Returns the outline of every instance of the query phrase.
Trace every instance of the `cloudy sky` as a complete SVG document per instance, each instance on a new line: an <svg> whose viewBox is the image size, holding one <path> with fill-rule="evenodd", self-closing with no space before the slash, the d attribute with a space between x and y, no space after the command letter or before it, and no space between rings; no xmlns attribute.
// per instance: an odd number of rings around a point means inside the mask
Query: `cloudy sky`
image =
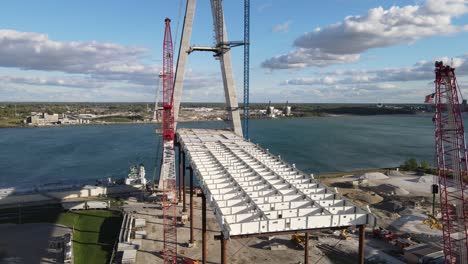
<svg viewBox="0 0 468 264"><path fill-rule="evenodd" d="M251 0L251 102L283 101L321 103L335 102L352 103L360 102L407 103L421 103L425 95L433 91L433 60L443 60L447 63L453 63L463 92L468 94L468 0L335 0L321 1L299 0ZM154 101L161 64L162 42L165 16L171 17L174 42L179 42L183 15L179 15L185 5L185 0L102 0L98 1L84 0L59 1L55 0L1 1L0 10L0 101ZM209 101L219 102L224 100L218 62L208 53L194 53L190 55L182 101L204 102ZM198 0L191 44L196 45L213 45L213 36L211 13L208 0ZM230 40L243 40L243 1L224 1L226 21ZM236 48L232 50L234 71L238 92L242 92L243 48Z"/></svg>

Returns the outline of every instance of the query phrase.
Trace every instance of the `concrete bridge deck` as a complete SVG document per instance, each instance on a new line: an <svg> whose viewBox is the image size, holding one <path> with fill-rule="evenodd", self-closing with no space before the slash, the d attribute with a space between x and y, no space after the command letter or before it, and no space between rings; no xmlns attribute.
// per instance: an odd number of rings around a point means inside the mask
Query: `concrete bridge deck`
<svg viewBox="0 0 468 264"><path fill-rule="evenodd" d="M350 201L317 181L310 175L304 173L257 145L242 138L227 130L191 129L179 129L177 133L177 141L200 182L200 186L207 201L214 213L222 231L225 239L257 234L270 233L304 231L315 229L347 227L354 226L375 225L376 219L371 213L358 207Z"/></svg>

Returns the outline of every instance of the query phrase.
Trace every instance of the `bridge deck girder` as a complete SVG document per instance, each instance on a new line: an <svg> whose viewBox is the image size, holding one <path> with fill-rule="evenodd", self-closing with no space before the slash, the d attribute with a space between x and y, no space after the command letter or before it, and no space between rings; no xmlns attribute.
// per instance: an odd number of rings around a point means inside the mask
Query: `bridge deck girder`
<svg viewBox="0 0 468 264"><path fill-rule="evenodd" d="M310 175L304 173L262 148L227 130L193 129L179 129L177 133L178 141L186 155L195 174L199 180L201 189L213 211L225 237L253 234L279 232L297 230L305 230L367 225L375 226L376 218L371 213L358 207L342 196L318 182Z"/></svg>

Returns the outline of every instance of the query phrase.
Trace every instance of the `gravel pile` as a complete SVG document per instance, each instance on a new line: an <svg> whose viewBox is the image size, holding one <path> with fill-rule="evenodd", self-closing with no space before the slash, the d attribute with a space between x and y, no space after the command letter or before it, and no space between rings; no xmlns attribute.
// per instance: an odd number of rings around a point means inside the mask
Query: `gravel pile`
<svg viewBox="0 0 468 264"><path fill-rule="evenodd" d="M388 195L397 195L399 196L408 195L409 193L410 192L405 189L391 184L382 184L371 188L376 192L376 193Z"/></svg>
<svg viewBox="0 0 468 264"><path fill-rule="evenodd" d="M358 177L359 179L374 180L381 180L388 179L389 177L382 173L378 172L373 172L369 173L366 173Z"/></svg>
<svg viewBox="0 0 468 264"><path fill-rule="evenodd" d="M373 192L359 191L353 191L355 192L350 192L345 194L346 197L354 201L360 201L364 204L373 204L380 203L382 200L383 202L383 197L382 197L377 194Z"/></svg>
<svg viewBox="0 0 468 264"><path fill-rule="evenodd" d="M374 205L376 208L387 211L392 212L398 213L404 210L405 209L402 202L394 200L389 200L391 201L385 201Z"/></svg>
<svg viewBox="0 0 468 264"><path fill-rule="evenodd" d="M399 171L394 170L390 170L392 171L389 171L387 175L393 177L401 177L405 176L404 174Z"/></svg>
<svg viewBox="0 0 468 264"><path fill-rule="evenodd" d="M434 176L430 175L425 175L427 176L422 176L418 179L418 183L429 184L433 184L434 182Z"/></svg>

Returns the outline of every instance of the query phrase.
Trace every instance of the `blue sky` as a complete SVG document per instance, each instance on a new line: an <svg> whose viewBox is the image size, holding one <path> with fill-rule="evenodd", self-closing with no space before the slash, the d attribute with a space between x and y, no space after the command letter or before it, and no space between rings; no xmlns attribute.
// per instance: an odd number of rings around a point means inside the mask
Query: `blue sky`
<svg viewBox="0 0 468 264"><path fill-rule="evenodd" d="M410 1L350 0L311 1L307 0L251 0L251 102L282 101L320 103L336 102L353 103L363 102L406 103L420 103L425 95L432 91L433 63L435 59L442 59L449 63L452 57L462 88L468 87L468 50L468 2L464 0L414 0ZM1 2L0 10L0 101L154 101L161 61L164 17L171 17L174 41L179 40L185 0L147 1L138 0L102 1L15 0ZM192 53L190 57L182 101L223 101L223 93L218 62L208 53ZM195 45L213 45L211 11L208 0L198 0L191 43ZM230 40L243 40L243 1L234 1L223 1L228 32ZM242 48L234 48L232 52L235 79L240 99L242 91ZM179 18L180 3L182 3L182 13Z"/></svg>

